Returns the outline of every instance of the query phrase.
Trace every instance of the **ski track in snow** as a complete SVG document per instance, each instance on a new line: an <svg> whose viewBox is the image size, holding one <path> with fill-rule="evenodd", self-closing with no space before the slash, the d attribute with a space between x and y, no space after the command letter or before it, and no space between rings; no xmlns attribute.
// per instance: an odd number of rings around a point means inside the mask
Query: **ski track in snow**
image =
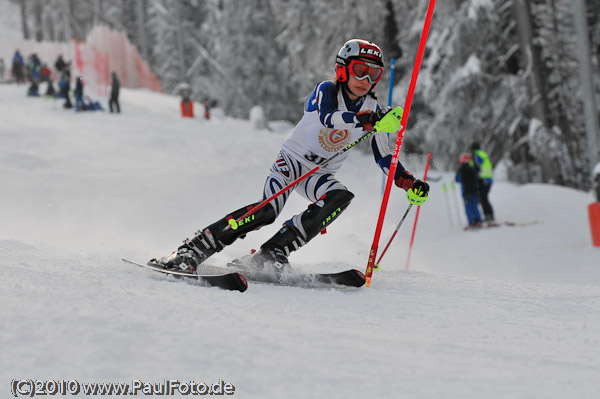
<svg viewBox="0 0 600 399"><path fill-rule="evenodd" d="M432 183L431 199L422 207L409 270L406 257L414 216L408 216L368 289L305 289L254 284L243 294L192 285L121 263L121 256L141 261L173 251L186 236L227 213L259 198L267 172L286 134L252 129L251 123L215 115L211 121L179 119L177 98L139 90L122 90L122 115L63 111L58 101L24 97L25 86L0 85L0 242L2 286L1 380L6 393L12 378L71 379L88 382L177 379L211 383L222 379L235 385L238 398L361 398L366 397L449 398L596 398L600 389L600 249L592 248L585 206L593 200L587 193L550 185L495 182L490 196L499 220L539 221L533 226L492 228L467 233L457 227L454 202L448 202L455 224L450 226L445 201L457 200L441 190L442 181ZM370 156L355 150L338 176L357 196L343 216L319 237L290 258L296 268L308 271L330 271L365 267L381 200L381 178ZM259 246L283 221L306 207L305 201L293 194L279 220L211 258L208 263L222 264ZM408 204L399 190L393 192L380 243L381 252ZM418 159L401 156L407 167L420 176L424 166ZM430 171L448 183L454 174Z"/></svg>

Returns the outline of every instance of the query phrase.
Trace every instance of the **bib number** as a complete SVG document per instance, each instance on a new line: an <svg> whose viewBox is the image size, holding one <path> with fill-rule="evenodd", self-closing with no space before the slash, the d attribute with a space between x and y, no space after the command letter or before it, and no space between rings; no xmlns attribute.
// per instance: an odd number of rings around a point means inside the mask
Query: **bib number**
<svg viewBox="0 0 600 399"><path fill-rule="evenodd" d="M326 161L328 159L317 155L313 153L308 153L310 154L305 154L304 157L307 160L317 165L320 165Z"/></svg>

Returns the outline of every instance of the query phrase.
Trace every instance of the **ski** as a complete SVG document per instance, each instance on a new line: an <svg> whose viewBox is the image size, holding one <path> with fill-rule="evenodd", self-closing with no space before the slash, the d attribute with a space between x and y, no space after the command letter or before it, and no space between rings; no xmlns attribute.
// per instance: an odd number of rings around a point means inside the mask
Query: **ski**
<svg viewBox="0 0 600 399"><path fill-rule="evenodd" d="M191 279L200 283L201 285L211 287L217 287L222 289L243 292L248 288L248 284L246 278L240 273L229 270L222 270L216 274L196 274L188 273L165 269L152 263L144 264L122 258L123 262L134 265L168 275L172 275L177 278Z"/></svg>
<svg viewBox="0 0 600 399"><path fill-rule="evenodd" d="M520 222L506 221L503 223L507 226L514 227L522 227L534 225L539 223L539 221L537 220L534 220L526 222Z"/></svg>
<svg viewBox="0 0 600 399"><path fill-rule="evenodd" d="M464 231L471 231L499 227L503 226L512 227L523 227L535 225L539 223L536 219L532 221L524 222L514 222L510 221L498 222L492 221L494 222L484 222L480 225L468 226L464 227Z"/></svg>
<svg viewBox="0 0 600 399"><path fill-rule="evenodd" d="M365 283L365 277L363 273L356 269L350 269L338 272L328 273L311 273L292 271L287 271L279 273L272 270L259 270L241 267L235 263L229 263L227 267L220 267L201 264L197 267L204 273L222 273L233 270L243 273L244 277L249 281L286 286L304 288L357 287L362 287Z"/></svg>

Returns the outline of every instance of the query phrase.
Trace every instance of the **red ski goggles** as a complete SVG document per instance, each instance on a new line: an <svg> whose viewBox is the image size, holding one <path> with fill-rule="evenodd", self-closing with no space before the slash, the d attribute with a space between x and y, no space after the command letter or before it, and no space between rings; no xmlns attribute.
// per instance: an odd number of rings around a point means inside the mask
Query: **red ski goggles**
<svg viewBox="0 0 600 399"><path fill-rule="evenodd" d="M371 84L377 83L381 77L383 72L383 67L373 63L366 61L353 59L349 65L349 71L357 80L361 80L368 79Z"/></svg>

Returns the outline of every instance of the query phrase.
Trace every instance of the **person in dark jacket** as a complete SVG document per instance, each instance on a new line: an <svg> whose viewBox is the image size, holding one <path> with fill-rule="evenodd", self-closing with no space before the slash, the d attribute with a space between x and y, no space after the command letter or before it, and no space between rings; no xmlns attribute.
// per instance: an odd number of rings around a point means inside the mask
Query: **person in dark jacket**
<svg viewBox="0 0 600 399"><path fill-rule="evenodd" d="M59 82L60 96L64 98L65 102L63 105L64 108L69 109L73 107L70 98L70 72L67 68L62 74Z"/></svg>
<svg viewBox="0 0 600 399"><path fill-rule="evenodd" d="M12 61L12 74L17 83L24 83L25 78L24 77L24 61L19 51L20 50L16 50Z"/></svg>
<svg viewBox="0 0 600 399"><path fill-rule="evenodd" d="M84 111L87 109L85 103L83 99L83 80L81 76L79 76L76 81L76 85L74 93L75 97L75 110L78 111Z"/></svg>
<svg viewBox="0 0 600 399"><path fill-rule="evenodd" d="M67 69L68 65L64 60L62 57L62 55L59 55L54 65L57 72L59 74L63 73L66 69Z"/></svg>
<svg viewBox="0 0 600 399"><path fill-rule="evenodd" d="M30 96L39 96L39 86L36 78L31 81L30 87L28 88L27 95Z"/></svg>
<svg viewBox="0 0 600 399"><path fill-rule="evenodd" d="M53 80L50 78L47 83L47 89L45 95L49 97L56 97L57 94L55 89Z"/></svg>
<svg viewBox="0 0 600 399"><path fill-rule="evenodd" d="M118 99L119 95L120 87L120 82L116 73L117 72L112 72L111 77L111 90L109 102L109 109L112 114L113 112L113 104L115 108L114 112L120 113L120 107Z"/></svg>
<svg viewBox="0 0 600 399"><path fill-rule="evenodd" d="M464 202L467 219L469 224L466 228L476 228L482 226L482 222L481 215L478 208L478 176L473 164L472 156L467 153L462 153L460 159L461 164L456 174L455 181L461 184L462 190L462 194Z"/></svg>

